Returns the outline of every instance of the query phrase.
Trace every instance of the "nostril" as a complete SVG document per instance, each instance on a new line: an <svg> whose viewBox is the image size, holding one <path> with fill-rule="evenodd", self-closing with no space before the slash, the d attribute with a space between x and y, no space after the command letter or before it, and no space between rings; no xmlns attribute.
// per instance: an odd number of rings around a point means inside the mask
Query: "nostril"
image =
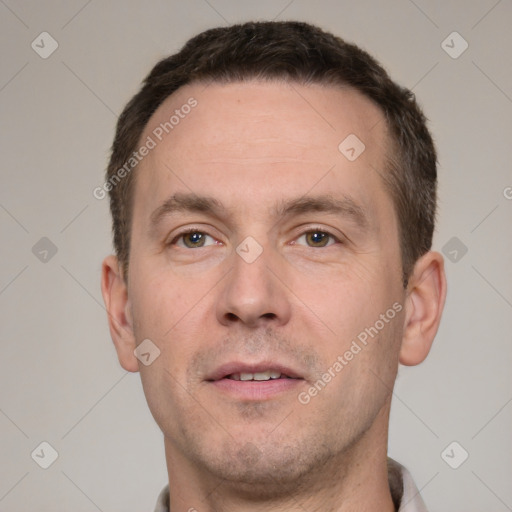
<svg viewBox="0 0 512 512"><path fill-rule="evenodd" d="M233 313L229 312L225 315L227 319L231 321L235 321L240 319L238 315L237 315ZM277 318L277 315L273 313L266 313L262 315L261 314L261 318L269 319L273 320L273 319Z"/></svg>

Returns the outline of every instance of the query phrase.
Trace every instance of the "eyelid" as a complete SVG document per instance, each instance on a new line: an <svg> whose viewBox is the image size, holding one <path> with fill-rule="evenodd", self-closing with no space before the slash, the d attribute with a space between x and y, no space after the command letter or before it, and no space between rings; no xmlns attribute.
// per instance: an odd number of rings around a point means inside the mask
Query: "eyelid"
<svg viewBox="0 0 512 512"><path fill-rule="evenodd" d="M177 241L185 235L192 233L200 233L210 237L217 242L219 241L205 229L197 226L189 226L191 227L184 228L173 236L169 241L164 244L169 246L176 245ZM195 249L202 249L201 245Z"/></svg>
<svg viewBox="0 0 512 512"><path fill-rule="evenodd" d="M344 243L346 237L334 234L330 229L321 226L313 225L308 225L310 226L302 227L291 243L296 244L297 239L311 232L318 232L327 234L330 237L337 243ZM200 233L210 237L217 243L211 245L218 245L219 241L205 229L198 226L190 226L183 229L174 235L170 241L165 244L168 245L176 245L178 240L185 235L191 233ZM330 244L323 247L315 247L320 248L328 247L334 244ZM200 246L195 249L203 248L205 246Z"/></svg>
<svg viewBox="0 0 512 512"><path fill-rule="evenodd" d="M311 226L302 227L298 235L294 239L294 243L299 238L309 233L313 232L317 232L326 234L332 238L335 242L340 243L344 243L346 237L338 235L328 228L320 226L310 225ZM329 247L325 246L323 247L317 247L320 248ZM333 245L332 243L328 246ZM315 248L314 246L310 248Z"/></svg>

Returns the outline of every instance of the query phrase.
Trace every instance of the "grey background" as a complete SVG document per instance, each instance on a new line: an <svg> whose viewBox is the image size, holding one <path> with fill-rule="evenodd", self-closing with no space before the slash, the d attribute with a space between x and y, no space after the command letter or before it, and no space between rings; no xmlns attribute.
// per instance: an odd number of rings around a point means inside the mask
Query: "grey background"
<svg viewBox="0 0 512 512"><path fill-rule="evenodd" d="M94 199L92 192L102 181L117 116L156 60L178 50L190 36L206 28L251 19L296 19L313 22L365 48L382 62L396 80L413 89L428 115L440 154L440 212L434 247L452 257L446 261L449 291L441 328L428 360L417 367L400 367L390 425L389 454L409 468L431 512L498 512L512 510L512 392L510 367L512 360L512 188L512 66L512 0L453 1L399 0L387 1L247 1L219 0L163 1L0 1L0 113L2 124L0 211L2 263L0 269L0 511L52 510L151 511L158 493L167 480L162 437L146 405L138 374L128 374L120 367L110 338L99 285L101 259L111 251L108 201ZM30 455L45 440L58 452L58 459L45 471ZM40 57L30 45L45 30L60 46L47 60ZM456 30L470 46L457 59L451 57L441 43ZM448 466L461 461L461 447L440 455L455 440L470 456L457 470ZM452 52L462 49L461 39L447 39Z"/></svg>

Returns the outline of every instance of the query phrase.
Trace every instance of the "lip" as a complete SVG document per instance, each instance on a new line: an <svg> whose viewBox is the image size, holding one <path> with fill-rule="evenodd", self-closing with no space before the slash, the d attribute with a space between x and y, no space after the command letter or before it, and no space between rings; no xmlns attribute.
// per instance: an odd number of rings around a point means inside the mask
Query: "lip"
<svg viewBox="0 0 512 512"><path fill-rule="evenodd" d="M228 375L239 373L256 373L263 372L267 370L275 370L293 379L301 379L303 378L298 372L287 366L273 361L265 361L254 364L250 364L242 362L233 361L223 364L213 371L205 380L210 381L217 381L221 379L225 379Z"/></svg>
<svg viewBox="0 0 512 512"><path fill-rule="evenodd" d="M222 365L212 372L212 373L206 380L213 388L220 392L228 394L230 398L237 400L248 401L257 401L268 400L291 390L297 389L300 385L304 383L304 378L296 371L285 365L270 361L253 364L249 364L241 362L230 362ZM239 381L227 378L229 375L237 373L259 373L268 370L275 370L291 378L286 378L272 379L264 381Z"/></svg>
<svg viewBox="0 0 512 512"><path fill-rule="evenodd" d="M237 381L225 378L218 380L208 382L216 390L227 394L232 398L241 401L259 401L268 400L286 392L297 389L300 384L305 381L302 379L297 379L287 378L264 381Z"/></svg>

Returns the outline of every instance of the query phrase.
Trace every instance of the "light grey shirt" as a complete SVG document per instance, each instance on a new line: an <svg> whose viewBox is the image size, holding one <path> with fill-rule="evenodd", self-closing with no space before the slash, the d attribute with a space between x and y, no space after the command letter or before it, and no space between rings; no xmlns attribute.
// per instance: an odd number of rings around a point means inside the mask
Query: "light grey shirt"
<svg viewBox="0 0 512 512"><path fill-rule="evenodd" d="M397 512L427 512L425 505L409 471L402 465L388 457L388 475L390 490ZM167 484L159 495L154 512L170 512L169 505L169 487Z"/></svg>

